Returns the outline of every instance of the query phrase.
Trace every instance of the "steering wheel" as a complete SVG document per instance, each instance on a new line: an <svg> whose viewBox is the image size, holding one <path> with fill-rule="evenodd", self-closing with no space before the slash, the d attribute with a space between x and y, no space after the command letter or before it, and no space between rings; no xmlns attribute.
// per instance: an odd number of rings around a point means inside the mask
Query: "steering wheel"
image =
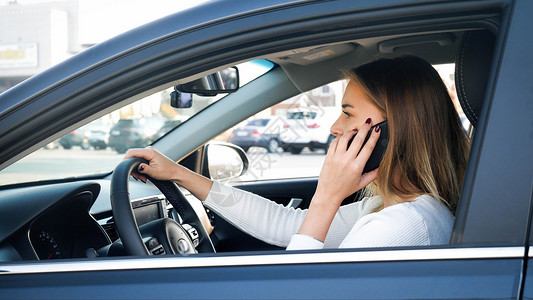
<svg viewBox="0 0 533 300"><path fill-rule="evenodd" d="M123 161L117 166L112 175L111 182L111 204L117 230L123 244L129 255L141 256L153 254L162 254L161 247L167 252L174 253L187 254L199 252L216 252L209 236L193 208L175 183L171 181L162 181L151 178L145 175L164 195L181 217L183 222L183 226L169 218L164 218L150 222L142 226L140 231L134 216L128 189L129 176L135 171L141 163L149 163L145 160L140 158L131 158ZM141 231L145 233L143 238Z"/></svg>

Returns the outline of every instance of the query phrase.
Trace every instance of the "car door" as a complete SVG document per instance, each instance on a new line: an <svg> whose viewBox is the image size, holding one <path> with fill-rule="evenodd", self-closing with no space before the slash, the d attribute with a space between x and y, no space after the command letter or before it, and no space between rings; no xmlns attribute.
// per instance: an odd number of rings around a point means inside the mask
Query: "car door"
<svg viewBox="0 0 533 300"><path fill-rule="evenodd" d="M533 200L532 174L533 170L533 162L532 153L533 146L532 129L533 107L532 103L533 95L533 74L530 66L533 59L533 55L528 49L533 46L533 34L528 29L531 25L531 20L525 12L533 10L533 3L526 1L514 3L513 26L514 30L509 32L506 45L506 53L503 60L508 63L500 69L499 84L503 88L496 90L495 95L507 99L500 118L504 118L505 114L509 114L511 109L517 117L513 119L514 126L527 126L527 133L516 133L524 144L518 148L513 146L511 141L502 141L509 149L501 150L493 154L502 157L515 156L516 160L506 168L515 173L513 182L504 179L499 185L513 184L512 194L503 196L500 200L510 199L519 196L524 202ZM531 267L533 261L532 248L533 242L532 227L526 226L522 233L527 241L525 252L526 261L524 261L524 279L521 296L525 299L533 299L533 271ZM525 210L524 214L529 214L529 224L531 224L532 209L531 203ZM506 175L512 172L504 171ZM498 228L489 228L494 231ZM514 136L514 133L506 136ZM503 171L506 167L502 165ZM520 149L529 149L524 151Z"/></svg>

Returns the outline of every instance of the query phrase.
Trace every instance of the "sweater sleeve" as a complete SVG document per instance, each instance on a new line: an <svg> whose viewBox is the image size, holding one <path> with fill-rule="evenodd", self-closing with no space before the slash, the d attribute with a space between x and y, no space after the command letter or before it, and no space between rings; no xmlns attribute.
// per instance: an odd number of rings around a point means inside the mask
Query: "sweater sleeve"
<svg viewBox="0 0 533 300"><path fill-rule="evenodd" d="M270 244L285 247L289 244L290 239L293 234L297 232L305 216L306 211L299 209L288 208L255 194L228 186L215 181L204 203L206 206L218 214L234 226L256 238Z"/></svg>
<svg viewBox="0 0 533 300"><path fill-rule="evenodd" d="M337 213L331 225L324 243L306 235L296 234L302 223L307 211L283 206L260 196L216 182L214 182L204 204L236 227L256 238L270 244L291 249L304 249L337 248L359 218L379 206L380 201L369 201L373 198L366 198L361 201L341 207Z"/></svg>

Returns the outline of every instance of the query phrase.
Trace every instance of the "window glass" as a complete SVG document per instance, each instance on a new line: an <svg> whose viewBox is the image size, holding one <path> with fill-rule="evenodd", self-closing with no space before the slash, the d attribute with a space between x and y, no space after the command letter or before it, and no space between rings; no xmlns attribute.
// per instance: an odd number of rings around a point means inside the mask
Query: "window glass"
<svg viewBox="0 0 533 300"><path fill-rule="evenodd" d="M192 94L192 106L188 108L175 108L170 105L170 95L174 88L170 88L148 96L76 129L54 141L10 166L0 171L0 183L3 185L34 181L75 177L111 172L122 159L124 154L129 148L146 147L205 108L222 98L226 94L220 94L214 97L204 97ZM240 77L240 86L244 85L267 72L274 66L271 62L264 60L255 60L238 65Z"/></svg>
<svg viewBox="0 0 533 300"><path fill-rule="evenodd" d="M257 114L234 127L226 140L243 148L247 153L250 163L247 173L234 180L239 181L247 181L282 178L311 177L318 176L325 157L326 150L332 138L330 128L341 112L340 107L344 90L346 86L346 81L337 81L298 95L275 105Z"/></svg>
<svg viewBox="0 0 533 300"><path fill-rule="evenodd" d="M455 107L458 112L459 116L461 119L463 126L466 131L471 131L471 125L468 119L464 113L458 99L456 91L454 72L455 68L455 64L442 64L440 65L434 65L434 67L438 72L446 85L449 91L451 97L454 103Z"/></svg>
<svg viewBox="0 0 533 300"><path fill-rule="evenodd" d="M242 147L247 153L250 163L247 173L233 181L248 181L287 178L314 177L319 175L325 156L327 148L331 139L330 128L341 113L340 107L344 90L347 84L345 81L337 81L298 95L271 107L255 115L248 120L234 127L226 140ZM434 65L447 87L466 131L470 129L470 124L462 110L456 96L454 78L454 64ZM264 124L262 129L258 129L254 131L246 130L250 125L259 123L266 119L270 120L268 125Z"/></svg>

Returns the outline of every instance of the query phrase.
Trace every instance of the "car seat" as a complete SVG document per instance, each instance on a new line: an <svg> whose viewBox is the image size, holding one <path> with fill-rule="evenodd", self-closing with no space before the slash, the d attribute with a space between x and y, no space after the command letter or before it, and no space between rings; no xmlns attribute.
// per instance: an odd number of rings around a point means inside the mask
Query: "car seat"
<svg viewBox="0 0 533 300"><path fill-rule="evenodd" d="M455 82L458 99L463 110L466 116L475 129L478 125L481 112L486 96L487 84L491 69L493 53L496 37L492 32L484 30L466 31L461 40L456 57L455 72ZM467 195L461 195L458 205L454 226L450 242L452 244L459 244L462 240L462 233L464 229L469 199L465 199Z"/></svg>

